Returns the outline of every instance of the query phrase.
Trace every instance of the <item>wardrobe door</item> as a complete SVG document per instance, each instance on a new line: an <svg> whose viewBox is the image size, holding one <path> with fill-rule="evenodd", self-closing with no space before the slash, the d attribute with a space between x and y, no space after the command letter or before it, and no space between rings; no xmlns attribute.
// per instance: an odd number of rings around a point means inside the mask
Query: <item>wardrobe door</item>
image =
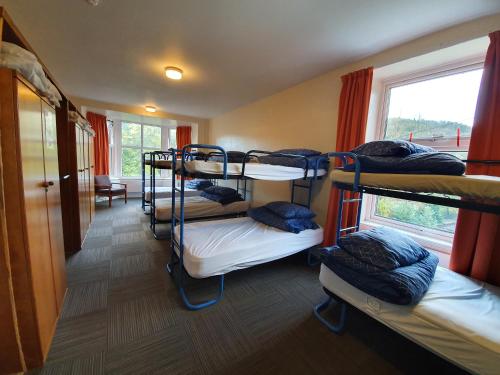
<svg viewBox="0 0 500 375"><path fill-rule="evenodd" d="M47 200L44 168L41 100L35 93L22 83L18 81L19 135L23 183L26 227L24 228L28 241L28 249L33 298L39 338L43 355L48 352L49 347L57 319L56 297L54 290L54 284L47 209Z"/></svg>
<svg viewBox="0 0 500 375"><path fill-rule="evenodd" d="M95 197L94 174L94 143L93 145L94 140L92 136L89 136L89 161L90 167L89 171L90 185L90 221L92 222L95 212Z"/></svg>
<svg viewBox="0 0 500 375"><path fill-rule="evenodd" d="M61 312L66 286L66 276L65 267L64 244L61 206L60 181L58 162L57 133L55 111L52 107L42 101L42 109L44 128L44 147L45 177L47 184L47 205L53 268L55 289L58 312Z"/></svg>
<svg viewBox="0 0 500 375"><path fill-rule="evenodd" d="M82 130L79 126L75 126L76 147L77 153L78 177L78 186L79 208L80 232L81 244L85 237L86 232L85 225L85 217L83 212L85 207L84 192L84 172L83 149L83 134Z"/></svg>
<svg viewBox="0 0 500 375"><path fill-rule="evenodd" d="M85 231L87 231L90 223L90 187L89 174L90 168L89 163L88 140L88 133L84 130L82 135L83 141L83 154L84 176L84 209L83 209L85 217Z"/></svg>

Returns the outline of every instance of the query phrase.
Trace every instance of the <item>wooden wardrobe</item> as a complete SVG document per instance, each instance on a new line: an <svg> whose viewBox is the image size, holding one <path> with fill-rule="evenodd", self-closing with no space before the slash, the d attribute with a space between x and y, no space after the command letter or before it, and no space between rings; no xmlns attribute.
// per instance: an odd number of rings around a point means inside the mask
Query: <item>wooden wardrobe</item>
<svg viewBox="0 0 500 375"><path fill-rule="evenodd" d="M93 135L84 125L69 120L68 111L76 111L75 107L68 101L65 109L64 105L57 111L58 119L57 127L59 146L59 164L63 178L61 187L63 214L64 239L66 252L70 254L80 250L84 241L95 212L94 177L94 162Z"/></svg>
<svg viewBox="0 0 500 375"><path fill-rule="evenodd" d="M3 219L6 229L1 233L8 249L3 249L4 259L8 258L7 268L10 273L11 292L10 299L13 303L13 310L16 326L10 328L11 322L0 319L0 332L15 330L18 341L4 343L11 352L15 342L22 355L22 359L28 368L38 367L42 365L49 349L59 314L62 308L66 285L64 246L62 223L56 118L55 108L41 97L27 81L13 70L0 68L0 122L3 198L4 202ZM6 366L9 359L0 358L0 363Z"/></svg>

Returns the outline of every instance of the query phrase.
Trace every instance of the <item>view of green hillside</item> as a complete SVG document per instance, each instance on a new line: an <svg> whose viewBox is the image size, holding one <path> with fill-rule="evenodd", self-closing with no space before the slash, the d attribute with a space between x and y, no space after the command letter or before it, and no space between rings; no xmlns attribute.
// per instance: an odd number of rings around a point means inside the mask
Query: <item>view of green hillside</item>
<svg viewBox="0 0 500 375"><path fill-rule="evenodd" d="M470 136L471 131L471 127L461 123L445 121L439 121L420 119L412 119L396 117L394 118L388 118L387 123L385 139L408 139L410 132L413 132L413 138L424 138L431 137L434 135L442 135L448 137L454 137L457 133L457 128L460 128L461 136Z"/></svg>

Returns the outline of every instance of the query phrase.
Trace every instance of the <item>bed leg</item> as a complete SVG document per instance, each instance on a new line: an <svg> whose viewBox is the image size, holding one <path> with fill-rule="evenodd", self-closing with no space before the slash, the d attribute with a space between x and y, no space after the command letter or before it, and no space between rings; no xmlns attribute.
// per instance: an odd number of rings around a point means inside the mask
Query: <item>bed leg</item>
<svg viewBox="0 0 500 375"><path fill-rule="evenodd" d="M218 303L223 296L224 282L224 275L219 275L219 289L217 297L213 299L197 304L193 304L189 301L182 285L179 285L179 291L184 304L185 304L186 308L193 311L200 310L215 304Z"/></svg>
<svg viewBox="0 0 500 375"><path fill-rule="evenodd" d="M320 265L320 259L319 261L318 257L314 256L313 251L313 249L308 249L307 252L307 262L308 266L313 267L318 265L319 263Z"/></svg>
<svg viewBox="0 0 500 375"><path fill-rule="evenodd" d="M335 301L332 297L328 296L328 298L323 302L319 304L314 307L314 313L318 320L322 323L331 331L338 334L342 332L344 328L345 324L346 314L346 306L345 302L339 302ZM331 303L332 302L340 304L340 315L338 323L334 324L330 322L321 316L321 312L328 308Z"/></svg>

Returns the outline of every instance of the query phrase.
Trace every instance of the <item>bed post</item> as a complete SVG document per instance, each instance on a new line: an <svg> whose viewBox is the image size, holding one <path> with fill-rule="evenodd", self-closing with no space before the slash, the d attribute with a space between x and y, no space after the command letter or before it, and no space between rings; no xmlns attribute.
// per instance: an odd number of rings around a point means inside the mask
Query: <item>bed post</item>
<svg viewBox="0 0 500 375"><path fill-rule="evenodd" d="M167 270L172 277L175 265L179 264L177 283L178 289L183 302L187 309L192 310L199 310L215 304L223 297L224 283L224 275L219 275L219 286L216 298L196 304L191 303L188 298L184 288L184 265L183 261L184 253L184 240L185 202L184 198L185 192L185 179L186 175L185 162L191 148L214 148L214 146L200 144L191 144L183 147L182 151L180 173L180 190L175 186L176 164L177 151L172 149L173 158L172 165L173 172L172 177L172 182L173 186L172 193L172 207L171 230L171 259L169 264L167 264ZM175 207L176 202L175 195L176 191L180 192L180 213L178 218L179 242L175 238L175 229L177 218ZM223 148L216 146L215 147L223 153L224 161L223 178L227 180L227 153ZM176 255L176 248L178 248L179 256ZM175 258L179 259L176 264Z"/></svg>
<svg viewBox="0 0 500 375"><path fill-rule="evenodd" d="M349 153L329 153L328 157L338 157L341 159L343 168L347 163L347 158L351 158L354 162L355 166L354 191L359 194L359 198L351 197L347 199L345 197L345 189L339 188L332 183L332 188L337 188L339 191L339 199L336 230L336 245L338 245L339 238L343 232L353 230L357 231L360 227L360 219L362 200L362 191L359 190L360 170L359 162L355 154ZM320 322L324 324L329 330L335 333L341 333L345 325L347 310L347 306L345 302L337 298L324 289L324 290L327 295L327 299L313 308L314 314ZM344 204L349 204L358 202L356 224L352 227L342 228L342 222L344 210ZM340 316L337 323L332 323L322 316L321 313L333 303L340 305Z"/></svg>

